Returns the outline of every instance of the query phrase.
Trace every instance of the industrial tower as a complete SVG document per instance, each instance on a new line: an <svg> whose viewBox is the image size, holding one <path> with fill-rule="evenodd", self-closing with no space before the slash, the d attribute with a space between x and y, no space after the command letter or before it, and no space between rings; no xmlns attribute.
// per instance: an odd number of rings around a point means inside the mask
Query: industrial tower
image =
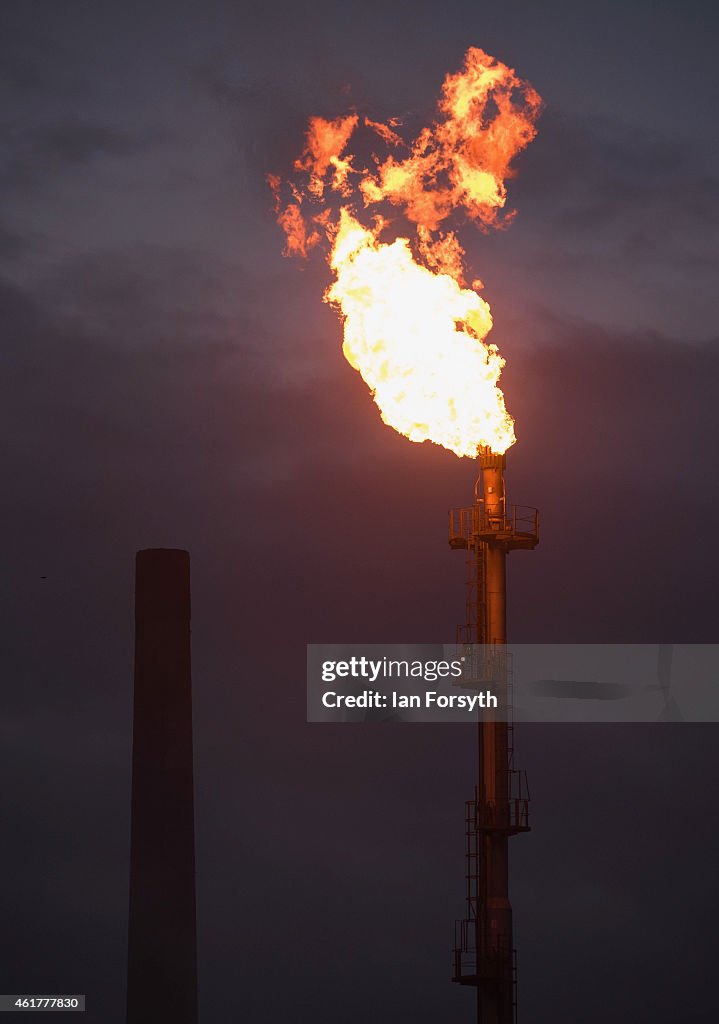
<svg viewBox="0 0 719 1024"><path fill-rule="evenodd" d="M529 830L526 775L514 768L511 713L511 664L506 652L506 555L513 550L532 550L538 543L538 512L534 508L506 505L504 482L505 457L484 450L479 456L479 475L476 486L473 506L449 511L449 546L467 551L467 599L465 624L459 627L457 638L473 668L471 684L491 687L499 696L499 710L486 712L478 727L478 780L472 800L466 801L466 917L456 923L453 982L477 988L477 1024L516 1024L516 952L513 945L512 916L508 883L508 840L512 836Z"/></svg>
<svg viewBox="0 0 719 1024"><path fill-rule="evenodd" d="M133 728L127 996L127 1024L198 1024L192 715L190 559L187 550L149 549L137 552L135 602L135 666Z"/></svg>

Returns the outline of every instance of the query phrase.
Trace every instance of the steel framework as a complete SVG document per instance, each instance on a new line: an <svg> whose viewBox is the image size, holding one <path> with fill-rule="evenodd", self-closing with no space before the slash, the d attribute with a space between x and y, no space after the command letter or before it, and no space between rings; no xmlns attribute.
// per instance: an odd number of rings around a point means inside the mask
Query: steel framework
<svg viewBox="0 0 719 1024"><path fill-rule="evenodd" d="M476 988L478 1024L515 1024L517 1017L516 952L513 945L512 911L508 884L508 838L529 830L529 796L525 774L514 767L511 709L511 663L506 651L506 557L511 550L532 550L539 541L537 509L506 504L504 481L505 457L482 451L473 506L449 511L449 546L467 551L467 583L466 622L458 628L457 640L470 662L468 685L482 687L490 683L500 696L500 712L485 713L477 731L478 779L473 798L465 804L466 917L456 923L452 981Z"/></svg>

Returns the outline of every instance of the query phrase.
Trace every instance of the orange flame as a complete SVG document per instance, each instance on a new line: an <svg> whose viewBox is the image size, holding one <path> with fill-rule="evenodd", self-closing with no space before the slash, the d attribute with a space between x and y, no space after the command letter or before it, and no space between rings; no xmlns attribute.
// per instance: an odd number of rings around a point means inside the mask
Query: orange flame
<svg viewBox="0 0 719 1024"><path fill-rule="evenodd" d="M460 456L475 457L480 447L503 453L515 441L514 425L498 383L504 362L495 345L484 342L493 324L489 304L464 282L464 251L454 229L441 229L451 215L460 212L482 230L508 223L514 212L504 213L512 159L534 139L541 100L535 90L508 67L477 48L468 49L462 71L446 76L438 106L440 117L408 144L402 139L396 118L385 124L364 118L363 127L393 151L383 159L373 154L373 169L357 167L357 156L345 152L361 121L356 113L330 120L310 118L305 148L295 167L302 177L289 185L289 200L282 204L283 182L275 175L268 176L278 218L287 238L285 254L303 256L324 237L329 243L328 260L335 279L324 295L344 320L344 355L367 383L384 422L413 441L433 441ZM412 226L412 238L399 234L390 241L380 240L390 227L377 205L388 203ZM361 222L360 206L365 212L375 207L369 224Z"/></svg>

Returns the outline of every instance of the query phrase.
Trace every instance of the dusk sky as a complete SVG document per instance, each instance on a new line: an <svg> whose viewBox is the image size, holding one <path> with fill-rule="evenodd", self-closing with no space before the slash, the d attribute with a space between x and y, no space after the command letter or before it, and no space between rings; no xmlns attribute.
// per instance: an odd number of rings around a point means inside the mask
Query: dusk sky
<svg viewBox="0 0 719 1024"><path fill-rule="evenodd" d="M471 996L449 982L453 919L463 914L464 801L472 787L473 732L462 726L308 725L305 721L305 643L450 642L464 611L464 559L446 545L446 509L471 502L475 466L436 446L412 444L383 424L363 382L341 355L341 322L321 298L331 276L321 257L286 260L265 175L289 173L311 114L333 118L353 108L375 119L432 120L441 81L477 45L516 69L544 98L537 139L517 158L508 201L519 213L507 231L462 231L472 276L481 278L506 366L501 383L519 435L506 469L509 498L541 509L541 546L509 559L510 638L516 642L717 642L719 369L717 62L719 15L709 3L409 3L51 2L6 0L1 9L0 319L3 334L4 546L0 749L3 758L0 992L86 992L88 1024L124 1022L131 747L134 553L144 547L187 547L192 558L200 1021L456 1024L472 1020ZM511 843L522 1024L710 1024L719 1016L715 974L718 830L713 801L719 782L716 725L518 728L517 760L530 774L533 832Z"/></svg>

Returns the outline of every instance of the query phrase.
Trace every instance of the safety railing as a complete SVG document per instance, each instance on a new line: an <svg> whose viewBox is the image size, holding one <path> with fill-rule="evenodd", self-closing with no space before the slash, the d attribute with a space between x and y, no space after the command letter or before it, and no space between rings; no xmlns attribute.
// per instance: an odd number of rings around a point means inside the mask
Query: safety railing
<svg viewBox="0 0 719 1024"><path fill-rule="evenodd" d="M504 510L498 510L495 505L489 508L482 501L470 507L450 509L449 514L449 542L461 540L465 542L474 538L488 537L494 534L521 535L538 539L538 509L528 506L513 505Z"/></svg>

